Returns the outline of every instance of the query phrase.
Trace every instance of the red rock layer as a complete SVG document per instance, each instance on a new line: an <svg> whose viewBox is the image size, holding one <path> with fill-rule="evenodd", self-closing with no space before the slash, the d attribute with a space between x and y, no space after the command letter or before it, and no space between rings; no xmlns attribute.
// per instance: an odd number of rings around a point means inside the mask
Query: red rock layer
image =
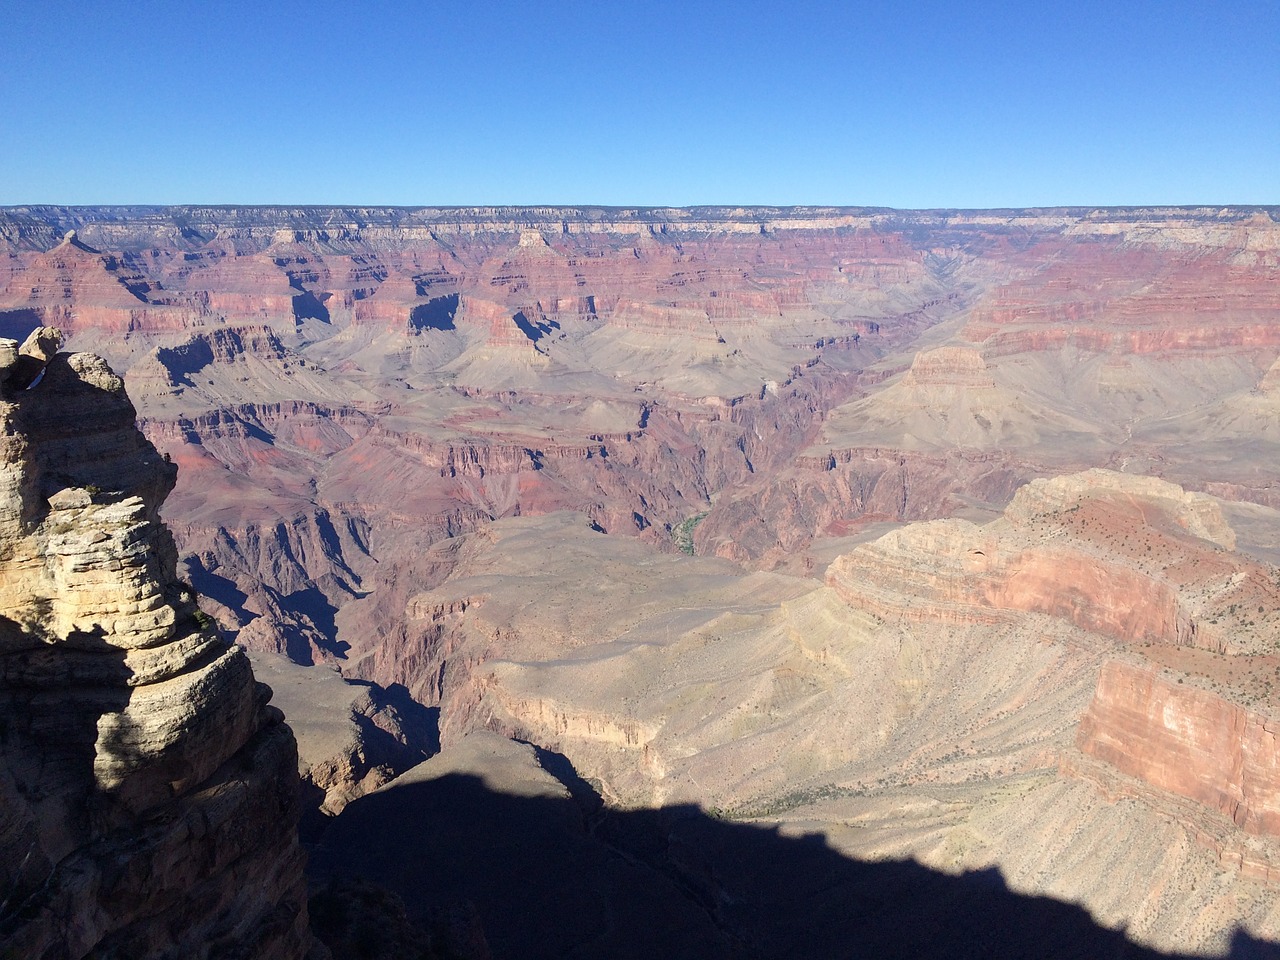
<svg viewBox="0 0 1280 960"><path fill-rule="evenodd" d="M1192 639L1191 618L1181 609L1176 589L1117 563L1066 546L1023 547L983 533L963 521L936 521L890 535L838 559L828 571L827 581L845 600L884 616L893 615L921 621L996 622L1002 612L1042 613L1064 619L1085 630L1123 641L1185 643Z"/></svg>
<svg viewBox="0 0 1280 960"><path fill-rule="evenodd" d="M1046 614L1122 643L1162 643L1231 653L1253 641L1246 638L1244 603L1274 605L1277 590L1263 565L1231 553L1211 537L1229 541L1230 532L1213 502L1163 481L1094 470L1076 476L1034 481L1021 489L1006 510L1004 520L981 528L962 520L935 521L903 528L837 559L828 570L827 582L850 602L882 614L928 621L990 622L1018 612Z"/></svg>
<svg viewBox="0 0 1280 960"><path fill-rule="evenodd" d="M414 311L438 296L459 294L499 304L509 317L520 310L560 322L614 320L623 328L680 332L716 340L712 325L755 325L766 319L828 315L853 296L874 296L889 281L936 296L942 291L923 264L923 254L898 234L849 230L846 223L798 222L784 234L728 220L707 234L686 223L681 229L576 230L573 223L557 223L555 231L492 223L461 231L440 228L448 242L436 240L436 231L415 227L367 229L269 228L272 210L260 210L254 226L242 230L215 223L203 233L177 231L142 222L130 228L95 223L87 232L109 251L30 252L31 231L14 230L9 267L15 278L0 290L0 315L62 321L72 329L171 331L224 318L234 323L263 321L286 326L305 318L404 328ZM142 244L141 249L119 255L120 243ZM516 336L504 326L498 338ZM121 290L133 298L120 303Z"/></svg>
<svg viewBox="0 0 1280 960"><path fill-rule="evenodd" d="M1150 784L1220 811L1246 832L1280 836L1280 720L1246 708L1206 690L1159 673L1154 667L1112 660L1103 667L1095 696L1081 723L1076 745L1084 752Z"/></svg>
<svg viewBox="0 0 1280 960"><path fill-rule="evenodd" d="M1000 287L983 299L962 333L965 339L982 343L988 357L1069 346L1093 352L1168 355L1280 347L1280 327L1274 321L1280 313L1280 290L1273 264L1243 261L1232 251L1136 246L1114 240L1070 246L1065 256L1026 279Z"/></svg>

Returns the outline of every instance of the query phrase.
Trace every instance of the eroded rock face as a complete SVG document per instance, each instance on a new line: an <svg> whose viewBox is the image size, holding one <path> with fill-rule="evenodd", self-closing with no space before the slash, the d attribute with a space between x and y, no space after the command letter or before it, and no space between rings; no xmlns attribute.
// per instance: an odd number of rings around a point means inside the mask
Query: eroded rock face
<svg viewBox="0 0 1280 960"><path fill-rule="evenodd" d="M0 210L0 333L23 337L34 323L56 323L125 373L148 437L183 467L166 513L196 585L248 648L285 651L299 663L332 658L394 630L406 595L440 579L416 563L424 547L505 517L581 508L600 528L673 550L677 530L695 551L762 568L818 574L865 523L990 516L1028 479L1102 465L1168 477L1188 488L1271 507L1280 503L1272 466L1280 429L1264 370L1276 361L1275 214L1229 209L936 213L813 208L591 209L51 208Z"/></svg>
<svg viewBox="0 0 1280 960"><path fill-rule="evenodd" d="M0 938L5 956L65 958L88 956L209 956L235 948L243 957L301 957L308 947L302 855L296 839L297 782L295 741L240 648L227 645L196 605L194 592L177 577L174 542L157 515L177 473L139 433L122 382L99 357L58 353L58 332L42 327L22 347L0 340L0 756Z"/></svg>
<svg viewBox="0 0 1280 960"><path fill-rule="evenodd" d="M852 603L877 613L917 620L980 623L1006 622L1019 613L1048 614L1119 643L1150 642L1235 654L1263 653L1270 641L1270 633L1253 629L1242 609L1246 601L1270 608L1277 590L1266 567L1231 552L1236 538L1213 499L1162 480L1097 469L1074 475L1033 481L1020 489L999 521L981 527L960 519L939 520L907 526L835 560L826 581Z"/></svg>
<svg viewBox="0 0 1280 960"><path fill-rule="evenodd" d="M1065 752L1061 769L1099 784L1108 795L1134 797L1169 816L1249 877L1276 881L1274 838L1280 834L1280 761L1273 695L1280 584L1276 569L1234 552L1236 536L1217 501L1162 480L1097 470L1032 482L1020 489L999 520L980 526L956 518L909 525L835 560L826 581L850 605L892 622L1018 630L1032 636L1041 628L1031 616L1046 616L1079 630L1072 642L1101 655L1096 690L1079 723L1074 750Z"/></svg>
<svg viewBox="0 0 1280 960"><path fill-rule="evenodd" d="M1198 802L1229 817L1239 827L1249 833L1280 835L1280 738L1274 718L1235 703L1201 687L1172 679L1147 665L1117 661L1108 662L1102 671L1095 696L1079 727L1078 744L1080 749L1149 784Z"/></svg>
<svg viewBox="0 0 1280 960"><path fill-rule="evenodd" d="M1168 485L1106 474L1063 478L1018 496L1019 517L978 526L957 521L917 525L920 536L897 541L903 556L867 591L867 578L833 588L770 572L741 576L714 558L655 555L632 541L601 535L570 515L510 518L458 540L453 573L440 585L406 600L406 633L352 664L364 675L440 705L442 762L483 729L561 755L616 811L687 803L780 827L784 836L823 834L828 847L858 860L908 856L941 871L998 870L1012 890L1081 903L1104 924L1160 949L1223 955L1234 927L1276 940L1275 883L1275 838L1242 830L1227 815L1078 747L1082 716L1098 716L1096 731L1161 772L1230 795L1233 758L1248 755L1244 799L1272 803L1257 792L1274 760L1255 752L1259 740L1234 721L1265 712L1227 702L1245 678L1228 672L1247 667L1274 675L1271 657L1228 654L1127 635L1119 612L1159 579L1183 602L1191 602L1189 570L1232 584L1226 608L1269 606L1248 560L1184 529L1175 517L1197 498ZM1111 598L1064 568L1057 587L1077 599L1043 609L1020 608L1016 575L1003 607L962 591L946 605L930 587L978 579L964 570L968 543L984 536L1013 552L1037 547L1037 536L1134 571ZM1170 717L1208 733L1193 751L1170 754L1160 742L1162 709L1121 726L1133 710L1090 707L1105 661L1154 662L1164 655L1173 689L1203 694L1172 703ZM407 803L397 815L378 805L399 788L418 789L414 772L344 810L328 836L347 846L329 861L348 865L371 855L352 840L371 829L399 850L412 842L424 808ZM1167 565L1177 544L1193 558L1188 566L1157 570L1146 554L1148 539ZM1051 567L1044 563L1032 598L1051 604ZM402 888L406 903L430 903L424 884ZM682 870L708 846L676 846ZM717 884L743 873L739 862L709 874ZM1213 911L1222 902L1245 904L1229 913ZM809 875L833 890L820 868ZM1248 628L1233 619L1230 636Z"/></svg>

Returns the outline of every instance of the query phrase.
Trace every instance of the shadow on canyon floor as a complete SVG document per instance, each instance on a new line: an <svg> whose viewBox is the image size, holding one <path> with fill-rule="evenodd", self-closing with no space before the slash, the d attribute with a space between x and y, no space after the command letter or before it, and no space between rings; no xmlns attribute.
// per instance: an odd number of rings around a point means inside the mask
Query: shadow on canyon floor
<svg viewBox="0 0 1280 960"><path fill-rule="evenodd" d="M338 631L335 620L338 607L314 584L288 594L282 594L264 586L263 592L275 606L269 615L283 642L283 654L296 664L310 667L316 664L315 648L343 658L350 647L345 641L334 640ZM250 596L231 579L206 568L199 557L185 557L189 580L195 592L227 608L243 626L264 614L249 608Z"/></svg>
<svg viewBox="0 0 1280 960"><path fill-rule="evenodd" d="M719 820L691 805L639 811L607 811L578 799L498 793L475 775L450 774L390 788L355 801L333 824L311 860L315 881L369 881L400 895L411 921L429 926L442 909L468 909L476 915L495 958L792 958L798 960L843 958L1156 958L1169 956L1133 943L1122 933L1100 927L1078 906L1010 891L994 868L953 877L909 861L859 862L828 847L822 836L788 837L768 827ZM1229 956L1240 959L1280 956L1280 947L1238 932Z"/></svg>
<svg viewBox="0 0 1280 960"><path fill-rule="evenodd" d="M412 697L407 687L397 682L385 687L370 681L349 678L346 683L368 689L373 702L381 708L392 711L401 734L399 739L381 729L368 717L358 716L353 719L361 728L365 743L379 760L398 770L406 770L439 752L441 748L439 726L440 707L426 707Z"/></svg>
<svg viewBox="0 0 1280 960"><path fill-rule="evenodd" d="M347 679L347 684L367 690L371 707L381 719L394 721L394 733L379 724L379 719L355 710L350 718L358 729L364 756L371 765L386 768L397 776L440 752L439 708L423 706L411 696L407 688L398 683L385 687L370 681ZM326 792L305 778L300 785L300 838L305 847L312 849L322 841L334 819L320 809L326 800Z"/></svg>

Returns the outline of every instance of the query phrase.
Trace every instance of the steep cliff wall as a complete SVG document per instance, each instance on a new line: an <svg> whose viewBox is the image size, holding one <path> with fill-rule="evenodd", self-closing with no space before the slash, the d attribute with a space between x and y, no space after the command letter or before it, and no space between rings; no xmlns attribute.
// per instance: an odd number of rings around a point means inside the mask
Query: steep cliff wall
<svg viewBox="0 0 1280 960"><path fill-rule="evenodd" d="M177 473L139 433L121 380L96 356L57 353L58 333L41 328L22 346L0 339L0 945L0 955L27 958L228 956L296 959L308 949L303 863L295 829L297 810L296 744L240 648L227 645L196 606L192 589L177 578L175 545L157 515Z"/></svg>
<svg viewBox="0 0 1280 960"><path fill-rule="evenodd" d="M1069 623L1068 642L1094 661L1098 679L1074 736L1075 746L1061 751L1060 771L1096 783L1109 798L1131 797L1168 819L1214 853L1219 863L1249 879L1275 883L1280 814L1280 758L1273 696L1280 603L1278 571L1233 550L1237 537L1216 500L1158 479L1094 470L1030 482L1018 491L1000 519L981 526L956 518L908 525L835 560L826 581L850 606L913 629L979 630L991 638L1005 631L1041 637Z"/></svg>
<svg viewBox="0 0 1280 960"><path fill-rule="evenodd" d="M1101 672L1095 696L1081 724L1077 741L1080 749L1147 783L1198 802L1229 817L1241 829L1254 834L1280 835L1280 734L1269 710L1249 709L1205 689L1174 680L1145 664L1109 661Z"/></svg>

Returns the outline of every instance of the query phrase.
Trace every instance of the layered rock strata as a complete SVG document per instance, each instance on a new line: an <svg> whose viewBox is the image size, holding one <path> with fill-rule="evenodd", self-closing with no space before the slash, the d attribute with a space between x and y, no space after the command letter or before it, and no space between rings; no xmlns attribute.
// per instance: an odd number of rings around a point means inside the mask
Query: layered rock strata
<svg viewBox="0 0 1280 960"><path fill-rule="evenodd" d="M1093 470L1072 476L1033 481L1020 489L1000 520L983 527L956 518L911 525L839 558L828 571L827 583L856 605L882 615L899 614L908 619L978 623L1008 622L1017 613L1049 614L1119 643L1148 642L1200 648L1222 653L1253 653L1266 646L1269 636L1244 629L1243 597L1273 601L1277 592L1265 566L1231 554L1235 536L1212 499L1157 479Z"/></svg>
<svg viewBox="0 0 1280 960"><path fill-rule="evenodd" d="M381 635L402 595L351 610L335 645L331 619L390 580L430 580L413 562L427 543L513 515L580 507L598 526L674 550L673 531L702 514L689 547L753 566L819 573L864 522L989 516L1027 479L1103 464L1148 472L1225 497L1274 505L1275 400L1256 386L1275 356L1277 212L1249 208L923 212L825 208L604 209L600 208L29 208L0 210L0 334L23 337L35 323L58 323L126 374L149 436L184 468L167 510L183 553L201 557L195 585L221 603L227 625L253 625L241 641L308 661ZM393 478L386 498L369 478ZM310 530L336 530L321 548Z"/></svg>
<svg viewBox="0 0 1280 960"><path fill-rule="evenodd" d="M298 811L295 743L241 649L225 643L176 573L176 549L157 513L177 473L139 433L121 380L97 356L57 353L60 334L41 327L22 346L0 339L0 895L0 955L27 958L227 956L297 958L308 950L303 863L295 827Z"/></svg>
<svg viewBox="0 0 1280 960"><path fill-rule="evenodd" d="M1280 577L1275 569L1234 552L1236 536L1214 500L1161 480L1093 469L1077 475L1035 481L1021 488L1000 519L981 527L963 520L940 520L904 527L837 559L828 570L827 583L853 607L895 622L1037 629L1029 615L1046 616L1077 628L1071 641L1099 655L1099 678L1062 769L1100 783L1110 794L1137 796L1211 840L1224 859L1243 863L1250 875L1274 881L1278 873L1265 856L1240 850L1270 849L1280 832L1280 750L1272 689L1279 663L1274 653L1280 624ZM1233 836L1235 828L1262 841Z"/></svg>
<svg viewBox="0 0 1280 960"><path fill-rule="evenodd" d="M1280 835L1280 738L1276 721L1269 713L1249 709L1205 689L1176 680L1142 664L1111 660L1103 668L1094 698L1080 725L1078 741L1081 750L1151 785L1198 802L1225 815L1247 833ZM1272 868L1273 879L1280 879L1280 869Z"/></svg>
<svg viewBox="0 0 1280 960"><path fill-rule="evenodd" d="M714 558L655 555L639 543L601 535L570 515L510 518L457 540L454 572L444 583L405 602L410 631L351 664L363 675L439 705L444 757L481 728L536 745L552 762L558 754L605 799L610 811L689 803L814 839L856 861L908 857L943 872L991 871L1020 893L1080 903L1100 922L1158 948L1225 956L1234 926L1274 941L1280 918L1274 907L1275 837L1239 828L1215 800L1235 793L1264 813L1272 807L1276 762L1257 750L1269 720L1264 710L1230 703L1242 667L1276 668L1269 656L1232 655L1137 634L1119 612L1161 583L1199 624L1218 618L1226 636L1239 638L1268 603L1249 560L1222 546L1231 539L1209 500L1152 479L1093 473L1040 483L1018 496L1008 518L970 530L1011 559L1024 551L1040 574L1024 595L1013 567L966 574L964 524L920 524L921 537L892 537L861 547L832 587L776 574L741 575ZM1046 543L1124 569L1124 551L1136 551L1134 576L1109 593L1065 566L1053 600ZM1160 677L1156 709L1102 696L1125 690L1105 681L1120 658ZM1103 759L1081 739L1090 728L1129 755ZM332 835L358 836L360 818L362 799L342 813ZM378 817L378 829L399 844L407 829ZM1154 606L1131 622L1163 628ZM422 807L406 804L402 824L421 822ZM1180 751L1169 723L1193 733ZM1215 583L1233 591L1195 601ZM1205 788L1196 800L1171 781ZM894 560L874 578L873 557ZM1173 565L1175 545L1194 559ZM707 852L681 847L681 862ZM1232 766L1244 757L1243 775L1234 783ZM408 903L425 888L405 888Z"/></svg>

